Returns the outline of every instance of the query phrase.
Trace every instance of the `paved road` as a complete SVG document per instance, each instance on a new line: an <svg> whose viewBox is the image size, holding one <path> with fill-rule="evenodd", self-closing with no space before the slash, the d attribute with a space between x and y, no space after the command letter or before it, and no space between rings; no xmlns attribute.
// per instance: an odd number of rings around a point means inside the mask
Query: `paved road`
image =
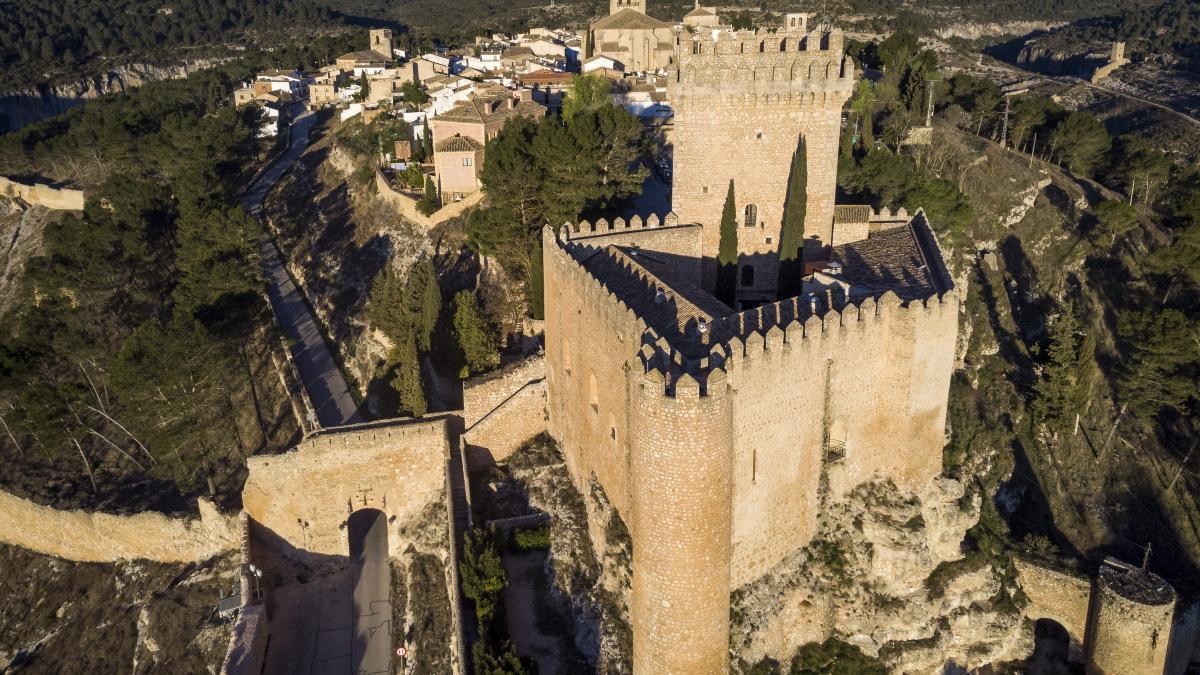
<svg viewBox="0 0 1200 675"><path fill-rule="evenodd" d="M265 270L269 283L269 297L279 321L293 343L292 353L304 387L314 407L318 421L323 428L363 421L347 385L301 293L283 265L278 249L269 238L264 238L261 247ZM312 114L304 113L293 122L288 149L252 183L243 200L243 206L249 214L261 219L263 199L307 147L309 129L314 119Z"/></svg>
<svg viewBox="0 0 1200 675"><path fill-rule="evenodd" d="M348 531L350 551L350 564L354 567L352 642L351 652L353 672L357 675L390 675L393 644L390 567L388 560L388 525L386 516L376 509L364 509L351 515L348 522Z"/></svg>

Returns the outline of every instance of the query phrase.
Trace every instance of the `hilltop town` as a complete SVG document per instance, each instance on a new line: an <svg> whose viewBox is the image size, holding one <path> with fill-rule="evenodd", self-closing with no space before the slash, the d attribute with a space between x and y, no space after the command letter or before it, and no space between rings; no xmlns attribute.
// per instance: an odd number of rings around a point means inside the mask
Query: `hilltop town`
<svg viewBox="0 0 1200 675"><path fill-rule="evenodd" d="M816 10L768 12L695 5L668 21L644 0L610 0L607 12L573 28L539 27L457 43L412 39L394 26L355 29L350 52L248 61L95 103L0 138L0 235L11 241L0 262L0 449L13 460L0 469L0 556L25 572L26 588L0 586L32 619L0 614L0 664L17 672L71 671L51 649L60 634L86 642L86 617L135 628L92 659L92 668L243 673L890 673L1009 672L1187 673L1200 662L1200 546L1193 470L1200 194L1189 111L1126 93L1117 78L1150 66L1138 43L1116 40L1073 81L966 56L935 37L850 30ZM1128 130L1159 115L1186 131L1167 148ZM1146 117L1095 114L1088 101L1125 96Z"/></svg>

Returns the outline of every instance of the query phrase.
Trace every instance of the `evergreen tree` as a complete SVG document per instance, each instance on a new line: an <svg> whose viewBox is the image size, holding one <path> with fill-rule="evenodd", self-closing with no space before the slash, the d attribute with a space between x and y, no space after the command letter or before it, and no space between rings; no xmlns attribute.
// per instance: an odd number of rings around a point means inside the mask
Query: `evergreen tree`
<svg viewBox="0 0 1200 675"><path fill-rule="evenodd" d="M734 307L736 300L736 280L738 260L737 225L734 182L731 178L724 204L719 229L720 234L717 265L716 297L729 306Z"/></svg>
<svg viewBox="0 0 1200 675"><path fill-rule="evenodd" d="M1094 114L1084 111L1077 111L1069 114L1055 129L1053 137L1054 143L1063 148L1063 156L1071 171L1082 176L1088 176L1094 168L1111 148L1111 138L1103 125Z"/></svg>
<svg viewBox="0 0 1200 675"><path fill-rule="evenodd" d="M458 292L454 298L455 311L453 320L455 337L463 354L466 372L463 377L492 369L499 365L499 339L495 329L482 314L473 291L464 290Z"/></svg>
<svg viewBox="0 0 1200 675"><path fill-rule="evenodd" d="M1148 420L1164 408L1186 412L1192 399L1197 397L1194 369L1200 359L1200 345L1196 340L1196 329L1184 313L1174 309L1145 308L1138 311L1128 311L1118 317L1118 331L1127 356L1120 378L1120 399L1129 404L1131 413Z"/></svg>
<svg viewBox="0 0 1200 675"><path fill-rule="evenodd" d="M417 209L423 214L428 216L438 210L439 206L438 192L436 187L433 182L432 177L426 175L425 182L424 196L417 202Z"/></svg>
<svg viewBox="0 0 1200 675"><path fill-rule="evenodd" d="M432 261L428 256L422 256L413 264L405 284L403 294L404 313L407 331L412 335L416 346L422 352L427 352L431 347L432 336L440 313L441 303L441 296L437 278Z"/></svg>
<svg viewBox="0 0 1200 675"><path fill-rule="evenodd" d="M407 336L394 346L389 353L386 366L392 374L391 385L398 395L398 407L401 413L416 417L423 416L428 410L421 377L421 357L412 336Z"/></svg>
<svg viewBox="0 0 1200 675"><path fill-rule="evenodd" d="M1068 304L1051 324L1047 354L1047 361L1035 386L1036 395L1033 404L1034 419L1056 433L1070 427L1075 414L1081 414L1087 402L1092 378L1095 368L1095 338L1090 334L1081 338L1077 336L1078 326L1073 307Z"/></svg>
<svg viewBox="0 0 1200 675"><path fill-rule="evenodd" d="M610 93L612 88L612 83L608 78L596 75L584 74L576 74L572 76L567 93L562 102L562 117L569 125L579 113L598 109L602 107L611 107Z"/></svg>
<svg viewBox="0 0 1200 675"><path fill-rule="evenodd" d="M788 298L799 294L802 273L804 246L804 224L807 206L807 153L805 140L800 138L791 166L780 241L778 290L780 298Z"/></svg>
<svg viewBox="0 0 1200 675"><path fill-rule="evenodd" d="M404 283L392 266L388 265L377 274L372 284L367 309L367 319L369 325L383 332L393 343L397 343L406 333L407 320L403 298Z"/></svg>
<svg viewBox="0 0 1200 675"><path fill-rule="evenodd" d="M1116 244L1117 240L1136 230L1139 224L1136 210L1124 202L1116 200L1110 200L1101 203L1096 208L1097 223L1091 234L1093 238L1099 240L1104 245L1111 248Z"/></svg>
<svg viewBox="0 0 1200 675"><path fill-rule="evenodd" d="M531 318L538 320L544 319L544 277L543 254L541 240L536 240L531 253L527 287Z"/></svg>

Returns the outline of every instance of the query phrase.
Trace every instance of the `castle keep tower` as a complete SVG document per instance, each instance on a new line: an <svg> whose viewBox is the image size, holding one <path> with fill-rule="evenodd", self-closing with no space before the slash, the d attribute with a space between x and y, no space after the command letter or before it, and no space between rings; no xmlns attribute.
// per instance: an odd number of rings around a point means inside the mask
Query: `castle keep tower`
<svg viewBox="0 0 1200 675"><path fill-rule="evenodd" d="M823 258L831 244L841 110L854 88L853 62L843 57L843 32L836 30L741 31L697 33L678 42L667 92L674 108L674 158L672 208L682 221L703 224L706 263L705 286L714 285L721 213L731 179L735 185L740 265L738 292L741 299L774 300L781 227L792 157L802 135L807 147L807 213L805 221L806 259Z"/></svg>

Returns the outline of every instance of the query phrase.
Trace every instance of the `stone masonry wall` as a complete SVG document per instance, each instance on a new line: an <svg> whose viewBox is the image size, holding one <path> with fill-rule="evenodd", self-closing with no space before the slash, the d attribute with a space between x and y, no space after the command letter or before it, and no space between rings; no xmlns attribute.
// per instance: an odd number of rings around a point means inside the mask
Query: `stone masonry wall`
<svg viewBox="0 0 1200 675"><path fill-rule="evenodd" d="M43 206L50 209L67 210L83 210L85 199L85 193L79 190L58 188L42 184L28 184L17 182L6 177L0 176L0 196L12 198L18 198L30 204Z"/></svg>
<svg viewBox="0 0 1200 675"><path fill-rule="evenodd" d="M486 451L492 461L500 461L507 458L531 438L547 430L546 417L545 359L541 354L513 364L497 373L467 381L463 389L465 430L462 441L468 446Z"/></svg>
<svg viewBox="0 0 1200 675"><path fill-rule="evenodd" d="M594 223L584 222L566 225L566 235L571 241L597 247L612 245L642 248L675 257L673 271L699 286L701 282L701 261L704 254L703 228L691 223L680 225L677 217L673 214L667 214L660 219L658 215L651 215L644 220L636 215L628 221L618 217L611 223L602 218Z"/></svg>
<svg viewBox="0 0 1200 675"><path fill-rule="evenodd" d="M243 492L244 508L254 522L275 534L297 549L317 554L349 555L346 522L352 512L364 508L376 508L403 524L419 515L430 503L445 496L449 445L445 419L425 420L421 419L362 424L326 431L309 437L293 450L280 455L249 457L249 472ZM389 531L389 554L395 556L405 549L407 541Z"/></svg>
<svg viewBox="0 0 1200 675"><path fill-rule="evenodd" d="M381 171L376 170L376 186L379 197L396 208L404 218L413 222L427 231L439 224L461 215L481 201L483 197L483 192L477 192L469 195L458 201L452 201L446 204L429 216L420 213L416 207L417 200L395 190L390 185Z"/></svg>
<svg viewBox="0 0 1200 675"><path fill-rule="evenodd" d="M873 479L890 479L902 490L915 493L940 473L945 431L946 394L953 369L959 301L955 294L902 306L896 296L888 292L877 303L872 300L780 327L730 343L733 354L727 365L734 390L733 584L734 589L766 572L788 554L808 543L816 531L823 490L832 499L841 499L857 485ZM826 438L845 455L833 460L826 459Z"/></svg>
<svg viewBox="0 0 1200 675"><path fill-rule="evenodd" d="M625 371L638 349L647 325L598 284L558 243L554 233L546 227L543 232L545 288L546 383L549 405L548 431L562 446L564 458L577 489L585 495L589 492L590 477L594 475L622 517L629 513L628 462L628 397L625 381Z"/></svg>
<svg viewBox="0 0 1200 675"><path fill-rule="evenodd" d="M200 519L170 518L157 512L145 512L127 516L83 511L64 511L40 505L0 490L0 540L42 553L80 562L110 562L123 559L144 559L165 562L193 562L207 559L238 544L237 519L224 516L206 499L199 500Z"/></svg>
<svg viewBox="0 0 1200 675"><path fill-rule="evenodd" d="M1057 570L1015 557L1013 561L1017 572L1019 583L1029 602L1025 609L1025 616L1031 620L1050 619L1060 624L1070 635L1073 649L1082 649L1087 626L1091 587L1090 579Z"/></svg>
<svg viewBox="0 0 1200 675"><path fill-rule="evenodd" d="M681 221L705 224L706 275L711 286L719 242L719 223L730 180L734 181L739 254L757 266L753 291L768 292L776 283L775 261L768 255L778 252L791 160L802 135L807 147L807 210L804 239L817 238L824 247L831 243L841 109L854 87L853 64L843 61L841 31L826 33L723 33L716 40L704 32L678 46L677 65L669 76L668 93L674 109L673 209ZM752 204L758 209L753 227L746 226L746 206Z"/></svg>
<svg viewBox="0 0 1200 675"><path fill-rule="evenodd" d="M1088 660L1088 672L1104 675L1159 675L1166 672L1168 650L1172 632L1175 606L1174 593L1170 593L1170 600L1158 604L1144 603L1126 598L1107 584L1102 577L1096 580L1093 602L1091 634L1087 636Z"/></svg>
<svg viewBox="0 0 1200 675"><path fill-rule="evenodd" d="M632 511L630 522L633 545L631 604L634 673L691 675L727 673L729 669L729 625L731 494L731 395L721 371L709 373L705 392L693 377L684 374L667 393L663 376L655 369L647 373L633 372L630 376L630 475Z"/></svg>

